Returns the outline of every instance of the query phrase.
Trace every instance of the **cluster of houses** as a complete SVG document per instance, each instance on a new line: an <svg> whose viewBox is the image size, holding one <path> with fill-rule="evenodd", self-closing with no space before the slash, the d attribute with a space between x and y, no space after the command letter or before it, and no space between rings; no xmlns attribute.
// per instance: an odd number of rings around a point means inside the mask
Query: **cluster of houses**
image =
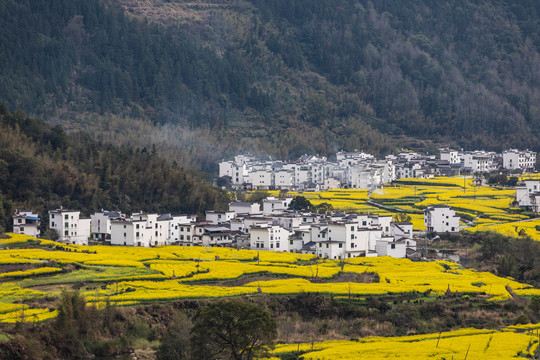
<svg viewBox="0 0 540 360"><path fill-rule="evenodd" d="M292 197L282 198L269 197L261 203L232 202L227 211L206 211L206 220L198 220L195 215L183 215L135 213L128 217L120 212L110 211L96 212L88 218L82 218L79 211L60 209L49 211L49 227L57 232L59 242L85 245L91 238L92 242L121 246L146 247L164 245L233 247L260 250L313 254L322 258L339 259L374 256L419 257L412 222L395 222L391 216L342 213L320 214L307 211L288 210ZM459 217L448 206L431 206L424 210L426 226L429 232L459 232ZM14 232L39 237L40 220L37 214L27 211L16 211L13 217Z"/></svg>
<svg viewBox="0 0 540 360"><path fill-rule="evenodd" d="M318 190L336 188L372 189L400 178L427 178L437 176L465 175L498 170L529 172L533 171L536 164L536 153L528 150L522 151L515 149L506 150L501 153L478 151L465 152L451 149L439 149L439 156L404 151L394 155L387 155L383 161L365 152L337 152L335 160L331 161L324 157L306 155L294 162L263 160L251 155L238 155L232 160L219 162L219 185L229 188L249 190L256 189Z"/></svg>

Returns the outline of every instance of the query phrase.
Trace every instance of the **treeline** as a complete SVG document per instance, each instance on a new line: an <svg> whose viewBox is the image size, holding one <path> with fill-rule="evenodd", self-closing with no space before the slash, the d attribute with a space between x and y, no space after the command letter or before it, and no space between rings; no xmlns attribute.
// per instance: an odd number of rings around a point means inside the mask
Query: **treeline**
<svg viewBox="0 0 540 360"><path fill-rule="evenodd" d="M9 230L12 211L16 208L26 208L40 211L44 226L48 218L46 210L61 206L82 210L86 213L102 209L119 210L129 212L142 210L147 211L181 213L203 213L207 209L219 208L227 202L224 194L213 188L201 174L183 169L174 163L170 164L156 153L155 149L118 147L97 143L83 134L68 136L59 125L52 127L42 120L27 117L23 112L8 113L5 105L0 105L0 229Z"/></svg>

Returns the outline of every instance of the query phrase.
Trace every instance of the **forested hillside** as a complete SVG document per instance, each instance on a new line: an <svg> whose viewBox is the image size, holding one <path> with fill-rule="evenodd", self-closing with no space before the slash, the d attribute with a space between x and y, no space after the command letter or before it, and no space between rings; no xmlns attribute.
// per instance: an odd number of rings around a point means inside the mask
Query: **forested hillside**
<svg viewBox="0 0 540 360"><path fill-rule="evenodd" d="M67 208L81 209L85 215L103 208L128 212L143 211L202 214L208 208L220 208L220 201L227 202L223 195L206 182L203 176L192 171L187 171L174 164L169 164L158 156L153 149L136 149L99 144L84 135L67 135L60 126L52 127L42 120L27 118L23 112L7 113L5 105L0 105L0 232L10 229L11 213L16 208L40 211L44 225L48 218L47 211L62 205Z"/></svg>
<svg viewBox="0 0 540 360"><path fill-rule="evenodd" d="M210 170L216 158L247 150L288 158L307 152L329 154L338 149L364 149L381 155L401 146L429 149L441 144L498 150L511 146L540 150L540 94L537 90L540 80L540 3L536 1L484 0L455 0L443 2L412 0L408 2L348 0L331 1L313 0L237 0L233 1L93 0L5 0L0 7L0 47L0 100L6 102L11 110L19 108L72 130L86 129L94 138L131 145L156 145L157 150L187 166Z"/></svg>

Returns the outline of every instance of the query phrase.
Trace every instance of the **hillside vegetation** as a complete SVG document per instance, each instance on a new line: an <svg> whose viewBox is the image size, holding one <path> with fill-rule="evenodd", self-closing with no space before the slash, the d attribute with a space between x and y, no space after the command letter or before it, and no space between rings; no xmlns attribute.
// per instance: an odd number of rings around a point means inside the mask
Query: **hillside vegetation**
<svg viewBox="0 0 540 360"><path fill-rule="evenodd" d="M82 210L84 214L104 208L109 210L120 209L127 212L147 211L202 214L206 209L226 206L226 200L219 191L206 182L204 175L191 171L185 170L175 164L170 164L158 156L155 149L118 147L95 142L83 134L67 135L60 126L52 127L42 120L29 118L22 112L9 113L4 106L0 106L0 230L10 228L12 212L17 208L33 209L41 214L44 231L48 221L47 211L61 206Z"/></svg>
<svg viewBox="0 0 540 360"><path fill-rule="evenodd" d="M540 132L538 107L540 73L539 3L535 1L481 0L456 0L440 3L417 0L407 2L347 0L334 1L243 0L229 1L97 0L23 1L7 0L0 6L0 33L3 55L0 60L0 98L12 109L19 108L75 130L83 128L100 140L155 147L185 165L212 171L216 158L247 150L291 158L306 152L332 153L338 148L367 150L381 155L399 146L429 149L440 143L497 150L511 146L538 148Z"/></svg>

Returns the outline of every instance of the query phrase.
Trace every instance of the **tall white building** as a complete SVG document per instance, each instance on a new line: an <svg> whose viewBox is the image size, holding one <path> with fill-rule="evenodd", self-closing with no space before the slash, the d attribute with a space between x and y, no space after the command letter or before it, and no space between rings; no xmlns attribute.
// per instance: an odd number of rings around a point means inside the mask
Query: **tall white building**
<svg viewBox="0 0 540 360"><path fill-rule="evenodd" d="M111 234L111 220L117 219L126 216L116 211L103 211L97 212L91 215L90 214L91 226L90 230L93 239L103 241L110 240Z"/></svg>
<svg viewBox="0 0 540 360"><path fill-rule="evenodd" d="M454 232L459 232L459 225L460 217L455 215L455 210L452 210L450 207L442 205L434 205L430 206L424 210L424 223L427 229L427 232L438 232L442 233L447 232L456 233Z"/></svg>
<svg viewBox="0 0 540 360"><path fill-rule="evenodd" d="M91 220L88 218L80 218L80 211L68 210L61 208L59 209L49 211L49 227L57 232L59 236L59 241L79 245L87 245L90 234L90 224Z"/></svg>
<svg viewBox="0 0 540 360"><path fill-rule="evenodd" d="M261 225L250 227L250 247L254 250L267 250L285 252L289 252L289 238L290 232L282 227L275 225L269 225L259 224Z"/></svg>
<svg viewBox="0 0 540 360"><path fill-rule="evenodd" d="M525 180L520 182L516 188L516 200L520 207L526 207L531 206L531 196L535 193L540 191L540 180Z"/></svg>

